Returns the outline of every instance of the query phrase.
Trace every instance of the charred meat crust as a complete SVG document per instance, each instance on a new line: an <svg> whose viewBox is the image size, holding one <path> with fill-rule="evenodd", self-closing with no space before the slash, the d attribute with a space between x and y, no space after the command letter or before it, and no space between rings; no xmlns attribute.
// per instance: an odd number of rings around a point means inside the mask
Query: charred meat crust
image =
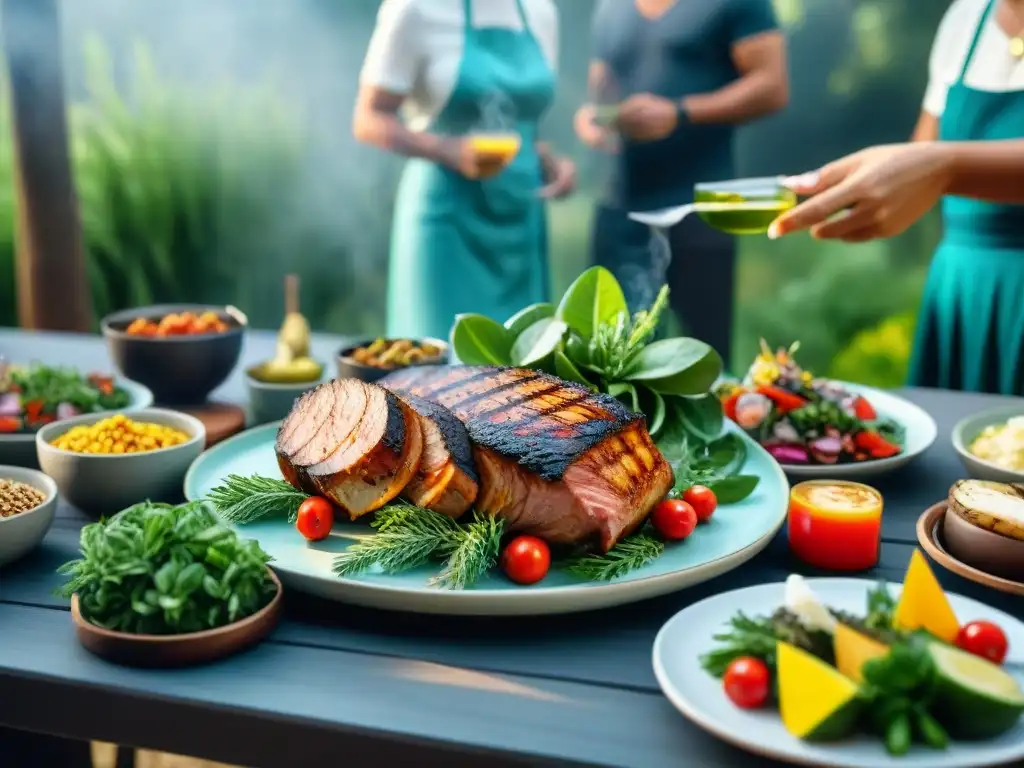
<svg viewBox="0 0 1024 768"><path fill-rule="evenodd" d="M514 460L525 469L546 480L559 480L574 461L602 441L643 418L610 395L593 393L583 386L567 382L544 373L525 369L470 366L418 366L390 374L378 382L404 396L408 394L439 403L452 411L465 425L470 438L477 445Z"/></svg>
<svg viewBox="0 0 1024 768"><path fill-rule="evenodd" d="M472 445L465 425L447 408L435 402L410 394L403 394L402 397L420 416L433 422L440 432L445 445L457 469L462 471L475 483L480 483L472 453Z"/></svg>

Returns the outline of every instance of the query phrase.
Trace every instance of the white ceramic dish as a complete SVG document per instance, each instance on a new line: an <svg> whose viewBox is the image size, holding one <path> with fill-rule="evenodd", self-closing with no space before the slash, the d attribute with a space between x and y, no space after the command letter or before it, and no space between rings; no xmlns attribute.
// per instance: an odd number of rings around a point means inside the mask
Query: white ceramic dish
<svg viewBox="0 0 1024 768"><path fill-rule="evenodd" d="M33 467L38 467L36 447L35 433L20 433L16 434L0 434L0 463L18 466ZM120 378L115 378L115 384L129 392L130 402L122 411L126 412L148 407L153 403L153 394L148 388L136 382ZM104 414L109 415L109 411Z"/></svg>
<svg viewBox="0 0 1024 768"><path fill-rule="evenodd" d="M738 504L720 506L709 524L700 526L686 541L670 546L660 558L611 582L586 582L554 567L542 583L529 587L517 586L493 572L468 589L457 591L430 586L429 579L438 571L435 563L397 574L371 572L348 578L335 577L331 567L334 556L352 543L352 539L333 534L321 542L307 543L285 519L272 519L239 526L241 535L255 539L274 559L271 565L286 587L334 600L385 609L421 613L457 615L533 615L571 613L630 603L683 589L732 570L753 557L769 543L785 519L790 488L778 464L747 437L749 452L742 472L759 476L762 480L753 494ZM281 477L273 447L278 423L252 429L214 446L195 461L185 479L185 496L190 499L200 499L231 474ZM367 533L366 525L334 520L334 534Z"/></svg>
<svg viewBox="0 0 1024 768"><path fill-rule="evenodd" d="M92 516L110 516L133 504L147 500L158 501L176 501L180 499L182 481L190 465L204 449L207 434L203 423L190 415L166 409L148 408L129 413L133 421L166 425L190 435L186 442L157 450L126 454L83 454L56 448L49 443L74 426L89 425L109 417L110 413L84 415L47 425L36 433L36 445L40 466L56 483L61 493L68 502Z"/></svg>
<svg viewBox="0 0 1024 768"><path fill-rule="evenodd" d="M896 470L908 464L926 451L937 439L937 426L932 416L912 402L886 391L866 386L842 382L849 392L861 395L869 401L880 417L891 418L905 428L905 442L903 451L899 455L885 459L879 459L862 462L831 465L810 464L806 465L782 464L783 469L790 477L805 479L853 479L874 477Z"/></svg>
<svg viewBox="0 0 1024 768"><path fill-rule="evenodd" d="M719 594L689 606L669 620L658 633L653 647L653 666L658 683L671 703L694 723L721 739L755 754L804 765L825 765L843 768L962 768L1007 764L1024 759L1024 723L1020 723L997 739L979 742L952 742L946 751L935 751L916 745L904 756L896 758L887 755L881 740L864 735L831 744L810 744L787 733L776 710L740 710L726 696L719 681L700 668L699 657L716 646L712 637L739 610L752 616L768 614L783 603L784 585L776 582ZM949 594L950 603L961 622L981 619L996 622L1008 636L1011 657L1005 667L1024 685L1024 675L1021 656L1024 651L1024 623L1007 614L965 597ZM872 580L825 578L808 580L810 586L826 605L863 614L867 591L876 584ZM895 596L901 585L889 585Z"/></svg>
<svg viewBox="0 0 1024 768"><path fill-rule="evenodd" d="M978 457L969 452L968 447L986 427L1005 424L1012 417L1024 415L1024 399L1017 405L1004 406L980 412L962 419L955 425L951 434L951 442L971 478L1008 483L1024 483L1024 472L1005 468Z"/></svg>
<svg viewBox="0 0 1024 768"><path fill-rule="evenodd" d="M14 466L0 466L0 478L27 484L45 493L45 500L33 509L8 517L0 517L0 567L16 561L33 549L42 541L53 522L56 513L58 490L52 478L37 470Z"/></svg>

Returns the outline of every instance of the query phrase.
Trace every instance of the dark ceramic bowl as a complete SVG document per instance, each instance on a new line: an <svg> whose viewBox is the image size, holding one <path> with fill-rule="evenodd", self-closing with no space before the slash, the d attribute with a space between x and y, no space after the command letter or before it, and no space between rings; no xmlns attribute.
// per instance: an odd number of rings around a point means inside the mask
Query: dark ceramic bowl
<svg viewBox="0 0 1024 768"><path fill-rule="evenodd" d="M231 374L240 359L244 332L248 322L246 316L234 307L196 304L167 304L124 310L110 314L101 321L101 329L111 355L118 369L126 378L142 383L151 390L157 403L167 405L193 405L203 403L211 391L222 384ZM155 338L127 334L126 329L135 320L141 318L157 321L168 314L213 312L229 326L225 332Z"/></svg>
<svg viewBox="0 0 1024 768"><path fill-rule="evenodd" d="M369 382L378 380L391 373L409 366L404 366L392 368L381 368L364 364L357 361L350 355L357 349L371 344L375 339L366 339L342 349L337 356L337 362L338 378L354 378ZM441 356L415 365L443 365L448 363L449 355L447 342L434 338L409 339L417 343L429 343L441 349Z"/></svg>

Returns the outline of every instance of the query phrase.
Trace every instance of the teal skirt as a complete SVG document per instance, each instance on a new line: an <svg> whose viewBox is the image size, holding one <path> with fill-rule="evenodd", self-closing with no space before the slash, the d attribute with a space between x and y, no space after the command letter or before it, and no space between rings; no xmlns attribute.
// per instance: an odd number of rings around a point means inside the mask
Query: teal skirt
<svg viewBox="0 0 1024 768"><path fill-rule="evenodd" d="M954 232L947 235L936 252L927 279L919 316L909 378L910 385L958 390L1019 395L1024 394L1024 245L1018 242L1008 245L1005 239L987 239L976 232L961 237Z"/></svg>

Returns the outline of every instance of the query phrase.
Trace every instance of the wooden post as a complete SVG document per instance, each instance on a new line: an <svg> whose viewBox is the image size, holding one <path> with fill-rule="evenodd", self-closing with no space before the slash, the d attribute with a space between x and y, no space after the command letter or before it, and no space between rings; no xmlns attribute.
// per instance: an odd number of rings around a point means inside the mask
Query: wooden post
<svg viewBox="0 0 1024 768"><path fill-rule="evenodd" d="M42 330L89 331L93 318L78 211L70 164L62 63L58 0L3 0L3 43L8 64L15 158L14 163L18 195L17 250L16 267L19 323L23 327Z"/></svg>

